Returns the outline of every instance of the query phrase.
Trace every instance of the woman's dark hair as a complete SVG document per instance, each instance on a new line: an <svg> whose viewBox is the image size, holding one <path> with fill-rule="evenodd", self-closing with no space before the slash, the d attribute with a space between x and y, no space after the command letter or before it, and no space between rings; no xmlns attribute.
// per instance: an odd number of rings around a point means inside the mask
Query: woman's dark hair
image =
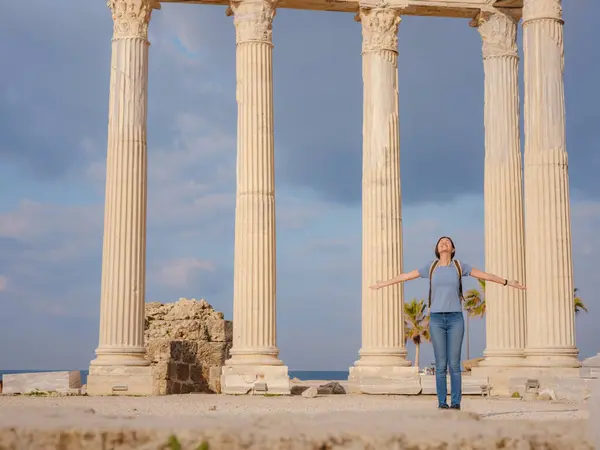
<svg viewBox="0 0 600 450"><path fill-rule="evenodd" d="M438 250L438 246L441 240L444 239L448 239L450 242L452 246L451 260L453 258L454 258L456 251L456 249L453 241L450 237L446 236L443 236L439 238L435 246L435 251L434 249L435 254L438 259L440 258L440 255Z"/></svg>

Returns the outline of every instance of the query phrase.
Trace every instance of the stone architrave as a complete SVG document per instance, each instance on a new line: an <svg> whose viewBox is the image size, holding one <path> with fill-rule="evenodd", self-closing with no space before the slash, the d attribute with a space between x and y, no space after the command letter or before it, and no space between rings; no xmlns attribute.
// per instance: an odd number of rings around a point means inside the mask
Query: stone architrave
<svg viewBox="0 0 600 450"><path fill-rule="evenodd" d="M500 10L494 13L481 13L476 22L483 44L482 48L485 77L485 96L484 107L485 141L484 197L485 205L485 263L487 272L499 274L511 280L525 281L525 264L522 159L520 144L518 66L517 27L518 19ZM488 282L485 291L486 313L486 348L481 366L514 366L523 363L526 332L525 292Z"/></svg>
<svg viewBox="0 0 600 450"><path fill-rule="evenodd" d="M107 3L111 9L114 23L110 79L109 113L104 232L102 268L99 345L96 351L96 359L91 362L87 386L87 395L124 394L152 394L152 372L145 357L144 334L146 237L147 175L147 144L146 139L147 121L148 67L148 27L153 9L161 8L157 0L111 0Z"/></svg>
<svg viewBox="0 0 600 450"><path fill-rule="evenodd" d="M235 230L233 346L223 369L221 383L223 393L235 394L252 392L260 383L260 391L266 386L268 393L290 394L288 369L278 357L279 351L276 345L276 259L273 90L272 59L272 24L276 11L274 2L267 0L244 0L232 3L228 13L233 14L236 31L236 61L238 118L237 183Z"/></svg>
<svg viewBox="0 0 600 450"><path fill-rule="evenodd" d="M398 27L401 20L399 11L391 8L362 8L359 13L363 38L362 46L364 95L363 106L363 165L362 224L363 228L362 249L362 347L359 352L360 359L350 368L349 385L350 391L378 394L418 394L421 390L418 368L411 367L411 362L406 359L406 349L404 344L403 291L402 284L375 291L368 288L378 280L388 279L402 272L402 231L400 165L398 86Z"/></svg>
<svg viewBox="0 0 600 450"><path fill-rule="evenodd" d="M570 213L570 201L565 130L564 57L562 8L560 0L524 0L523 15L524 71L525 99L524 103L525 143L524 173L525 185L525 227L527 287L527 330L526 365L536 367L576 368L580 366L575 340L573 264Z"/></svg>

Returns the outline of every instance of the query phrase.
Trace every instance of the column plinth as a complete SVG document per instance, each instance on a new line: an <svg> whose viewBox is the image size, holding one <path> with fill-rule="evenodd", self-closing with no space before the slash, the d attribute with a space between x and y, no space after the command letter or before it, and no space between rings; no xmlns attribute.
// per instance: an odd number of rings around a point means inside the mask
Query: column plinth
<svg viewBox="0 0 600 450"><path fill-rule="evenodd" d="M485 263L487 272L525 282L525 263L522 161L520 144L517 27L518 20L510 15L498 12L493 14L483 13L479 16L476 23L483 42L483 58L485 78L485 100L484 107L485 141L484 197L485 205ZM486 348L481 366L511 366L520 365L524 359L526 313L524 292L487 282L485 291L486 313Z"/></svg>
<svg viewBox="0 0 600 450"><path fill-rule="evenodd" d="M161 7L156 0L110 0L108 4L112 11L114 24L111 62L108 137L102 270L99 346L96 350L96 359L91 362L87 390L89 395L118 394L152 394L152 378L144 344L147 177L147 144L146 140L148 79L148 26L153 9Z"/></svg>
<svg viewBox="0 0 600 450"><path fill-rule="evenodd" d="M360 9L359 17L362 27L363 42L362 46L364 95L363 114L362 257L362 347L359 352L359 359L350 370L349 382L352 391L383 394L390 393L416 394L420 392L420 381L417 371L406 358L407 351L404 344L403 289L402 284L375 291L368 287L377 281L391 278L402 272L402 233L398 89L398 27L401 20L399 11L389 8Z"/></svg>
<svg viewBox="0 0 600 450"><path fill-rule="evenodd" d="M279 351L276 345L276 261L273 93L272 64L272 22L275 15L275 4L270 1L244 1L232 3L229 13L233 14L236 31L236 65L237 85L236 96L238 108L237 183L235 229L233 345L222 373L222 391L227 394L249 393L257 388L256 383L265 383L269 393L290 394L288 369L278 357Z"/></svg>
<svg viewBox="0 0 600 450"><path fill-rule="evenodd" d="M525 351L527 365L538 367L580 367L575 341L573 270L568 167L565 132L564 57L562 8L560 0L525 0L523 9L525 105L525 152L524 165L525 193L527 297L527 345Z"/></svg>

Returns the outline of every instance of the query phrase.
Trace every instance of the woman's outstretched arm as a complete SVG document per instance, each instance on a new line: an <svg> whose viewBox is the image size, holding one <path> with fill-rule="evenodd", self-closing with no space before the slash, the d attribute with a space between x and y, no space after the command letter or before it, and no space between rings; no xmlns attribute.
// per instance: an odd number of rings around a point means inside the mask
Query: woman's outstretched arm
<svg viewBox="0 0 600 450"><path fill-rule="evenodd" d="M487 273L474 268L472 268L470 274L473 277L484 281L488 281L522 290L526 290L526 287L522 285L516 280L508 280L497 276L493 274Z"/></svg>
<svg viewBox="0 0 600 450"><path fill-rule="evenodd" d="M385 281L379 281L375 284L369 287L372 289L377 290L389 286L414 279L419 278L420 275L418 270L413 270L412 272L406 273L401 274L389 280Z"/></svg>

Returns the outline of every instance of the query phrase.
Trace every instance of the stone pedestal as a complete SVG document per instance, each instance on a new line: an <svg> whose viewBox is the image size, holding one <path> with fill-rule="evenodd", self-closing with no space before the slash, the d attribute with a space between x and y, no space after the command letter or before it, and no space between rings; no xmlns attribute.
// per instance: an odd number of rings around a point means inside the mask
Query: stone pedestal
<svg viewBox="0 0 600 450"><path fill-rule="evenodd" d="M357 366L349 368L348 389L350 393L379 394L415 395L420 394L422 390L421 383L421 378L416 367L388 366Z"/></svg>
<svg viewBox="0 0 600 450"><path fill-rule="evenodd" d="M582 364L581 371L581 376L588 378L596 378L600 379L600 352L598 354L592 357L585 359Z"/></svg>
<svg viewBox="0 0 600 450"><path fill-rule="evenodd" d="M362 25L363 82L364 86L363 125L362 268L362 346L359 352L360 358L350 370L349 382L352 390L370 393L404 393L402 383L406 384L411 393L418 393L420 386L416 368L410 368L411 362L406 359L406 349L404 344L403 299L403 285L397 285L374 291L368 287L379 280L388 279L402 272L402 234L398 101L398 68L397 35L400 18L398 11L388 8L361 9L359 17Z"/></svg>
<svg viewBox="0 0 600 450"><path fill-rule="evenodd" d="M236 61L238 117L237 179L235 234L233 345L230 355L223 368L221 381L222 393L238 394L247 389L247 385L260 379L267 387L268 392L289 394L289 380L286 367L278 357L279 351L276 345L276 255L274 152L272 55L272 22L275 15L275 5L267 0L244 0L233 5L229 11L234 14L234 22L236 30Z"/></svg>
<svg viewBox="0 0 600 450"><path fill-rule="evenodd" d="M36 391L45 392L79 392L81 387L81 375L80 371L62 371L58 372L38 372L26 373L6 374L2 375L2 392L5 394L25 394Z"/></svg>
<svg viewBox="0 0 600 450"><path fill-rule="evenodd" d="M485 203L485 261L486 271L525 283L525 253L524 238L522 174L519 121L518 53L517 44L517 19L507 13L498 12L493 14L483 12L475 21L482 38L485 79L484 119L485 123L485 177L484 191ZM521 364L524 358L526 313L525 306L525 292L488 282L485 291L486 313L486 348L481 366L513 366Z"/></svg>
<svg viewBox="0 0 600 450"><path fill-rule="evenodd" d="M524 160L526 239L527 303L527 347L525 351L527 365L537 367L579 367L578 350L575 344L574 295L568 161L566 149L565 124L563 20L560 0L524 0L523 15L525 118L525 156Z"/></svg>
<svg viewBox="0 0 600 450"><path fill-rule="evenodd" d="M151 366L102 366L90 365L86 391L88 396L113 395L158 395L162 394L156 388L153 378L153 371Z"/></svg>
<svg viewBox="0 0 600 450"><path fill-rule="evenodd" d="M221 392L224 394L231 394L235 395L244 394L267 394L290 395L291 391L288 371L288 367L284 365L236 365L228 364L222 369L221 382Z"/></svg>
<svg viewBox="0 0 600 450"><path fill-rule="evenodd" d="M509 397L515 392L523 394L527 380L539 380L541 388L568 389L576 389L579 381L579 369L571 367L509 367L481 366L479 367L474 367L471 372L473 377L487 377L491 388L490 396Z"/></svg>
<svg viewBox="0 0 600 450"><path fill-rule="evenodd" d="M87 386L88 395L117 394L152 394L152 374L145 356L144 335L146 239L147 169L147 146L146 142L148 75L148 26L153 8L159 8L160 4L154 0L109 0L114 22L111 66L104 232L102 267L100 325L99 345L96 351L97 358L91 362ZM114 390L117 386L128 385L128 390Z"/></svg>

